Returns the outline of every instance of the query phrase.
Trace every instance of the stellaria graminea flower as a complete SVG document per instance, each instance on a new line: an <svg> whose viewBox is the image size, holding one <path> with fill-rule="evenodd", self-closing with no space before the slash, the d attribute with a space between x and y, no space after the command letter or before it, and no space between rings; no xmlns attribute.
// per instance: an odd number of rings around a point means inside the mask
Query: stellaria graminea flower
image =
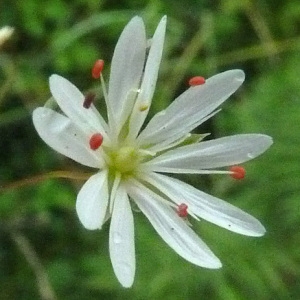
<svg viewBox="0 0 300 300"><path fill-rule="evenodd" d="M113 55L108 92L107 94L102 75L103 61L97 61L93 70L93 77L101 77L107 109L107 123L93 105L93 95L84 96L76 87L67 80L57 75L50 76L50 91L64 115L45 107L36 108L33 113L34 126L42 139L53 149L83 165L97 169L96 173L89 178L78 193L76 207L79 218L85 228L92 230L101 228L104 222L110 218L109 248L112 265L117 278L124 287L130 287L134 281L135 266L134 225L131 202L135 202L165 242L181 256L193 264L208 268L221 268L221 263L208 247L194 232L185 220L187 214L196 219L202 218L234 232L250 236L260 236L265 233L265 229L258 220L230 204L200 191L188 184L161 173L175 173L206 174L225 173L237 178L244 177L244 169L240 167L227 171L218 168L240 164L254 158L264 152L272 143L272 139L268 136L260 134L242 134L205 141L196 140L189 132L216 113L216 109L233 93L237 90L244 80L244 73L240 70L232 70L221 73L206 80L202 77L196 77L190 81L191 87L181 95L165 110L155 115L145 128L141 129L149 110L157 79L158 71L161 59L166 27L166 17L162 18L155 32L148 50L144 24L140 17L134 17L122 32Z"/></svg>
<svg viewBox="0 0 300 300"><path fill-rule="evenodd" d="M0 29L0 49L4 43L11 37L14 31L14 28L9 26L5 26L1 28Z"/></svg>

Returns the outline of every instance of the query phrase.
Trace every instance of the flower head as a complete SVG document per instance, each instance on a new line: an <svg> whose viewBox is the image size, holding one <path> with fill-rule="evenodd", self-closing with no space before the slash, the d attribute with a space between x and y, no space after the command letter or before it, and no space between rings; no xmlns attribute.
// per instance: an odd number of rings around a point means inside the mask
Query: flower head
<svg viewBox="0 0 300 300"><path fill-rule="evenodd" d="M265 229L258 220L230 204L207 194L179 180L161 173L213 174L218 173L233 174L237 169L226 171L219 168L240 164L254 158L264 152L272 143L272 138L261 134L241 134L202 142L205 135L191 135L191 131L216 113L218 107L233 93L237 90L244 80L244 73L240 70L231 70L212 77L206 80L202 77L194 78L189 89L181 95L165 110L155 115L145 128L141 129L150 108L161 60L166 26L166 17L162 18L155 32L149 50L142 18L134 17L122 32L113 55L108 91L106 94L102 73L103 64L98 61L93 70L93 77L100 77L107 107L107 122L96 109L91 95L85 96L71 83L59 75L50 76L50 90L62 113L43 107L36 108L33 113L33 121L38 134L50 147L81 164L97 170L82 187L77 196L76 209L80 220L87 229L100 229L106 220L110 219L109 249L112 265L117 278L124 287L130 287L134 281L135 267L134 225L131 203L135 202L165 242L180 255L193 264L208 268L221 268L221 263L204 242L194 233L186 219L189 216L196 219L202 218L234 232L251 236L260 236L265 233Z"/></svg>
<svg viewBox="0 0 300 300"><path fill-rule="evenodd" d="M14 28L9 26L5 26L1 28L0 29L0 49L4 43L11 37L14 31Z"/></svg>

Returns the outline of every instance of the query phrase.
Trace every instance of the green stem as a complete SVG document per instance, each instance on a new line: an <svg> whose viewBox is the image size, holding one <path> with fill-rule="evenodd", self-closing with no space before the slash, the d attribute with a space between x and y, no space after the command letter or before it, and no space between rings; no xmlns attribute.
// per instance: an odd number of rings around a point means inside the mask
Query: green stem
<svg viewBox="0 0 300 300"><path fill-rule="evenodd" d="M40 299L45 300L56 300L57 298L53 289L51 285L47 274L35 250L28 239L24 235L19 232L12 232L11 237L14 242L20 251L21 251L32 270L36 277L38 289L39 291Z"/></svg>
<svg viewBox="0 0 300 300"><path fill-rule="evenodd" d="M21 179L21 180L9 183L0 187L0 192L5 192L14 189L20 188L38 183L47 179L54 178L65 178L77 180L87 180L94 173L86 173L70 171L54 171L47 173L38 175L28 178Z"/></svg>

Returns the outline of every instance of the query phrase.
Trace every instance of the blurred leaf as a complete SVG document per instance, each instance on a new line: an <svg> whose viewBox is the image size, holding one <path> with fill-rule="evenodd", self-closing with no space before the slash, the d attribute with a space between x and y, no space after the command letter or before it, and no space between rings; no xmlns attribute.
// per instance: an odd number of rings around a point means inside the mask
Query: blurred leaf
<svg viewBox="0 0 300 300"><path fill-rule="evenodd" d="M54 52L58 52L63 50L68 47L77 40L81 37L92 32L97 29L99 33L99 28L109 25L118 23L125 24L130 18L134 13L133 11L126 10L122 11L103 12L96 14L92 15L87 19L78 23L71 28L67 31L62 32L60 35L56 36L55 40L53 41L52 46Z"/></svg>

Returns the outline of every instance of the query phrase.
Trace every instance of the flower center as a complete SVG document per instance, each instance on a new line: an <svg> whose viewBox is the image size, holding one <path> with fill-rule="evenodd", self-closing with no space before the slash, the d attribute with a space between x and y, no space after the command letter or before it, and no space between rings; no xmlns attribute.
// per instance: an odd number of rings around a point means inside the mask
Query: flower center
<svg viewBox="0 0 300 300"><path fill-rule="evenodd" d="M115 172L117 171L121 173L122 174L131 174L136 169L139 164L141 160L141 157L138 151L133 147L127 146L125 146L115 151L112 151L109 155L110 159L109 168L110 170Z"/></svg>

